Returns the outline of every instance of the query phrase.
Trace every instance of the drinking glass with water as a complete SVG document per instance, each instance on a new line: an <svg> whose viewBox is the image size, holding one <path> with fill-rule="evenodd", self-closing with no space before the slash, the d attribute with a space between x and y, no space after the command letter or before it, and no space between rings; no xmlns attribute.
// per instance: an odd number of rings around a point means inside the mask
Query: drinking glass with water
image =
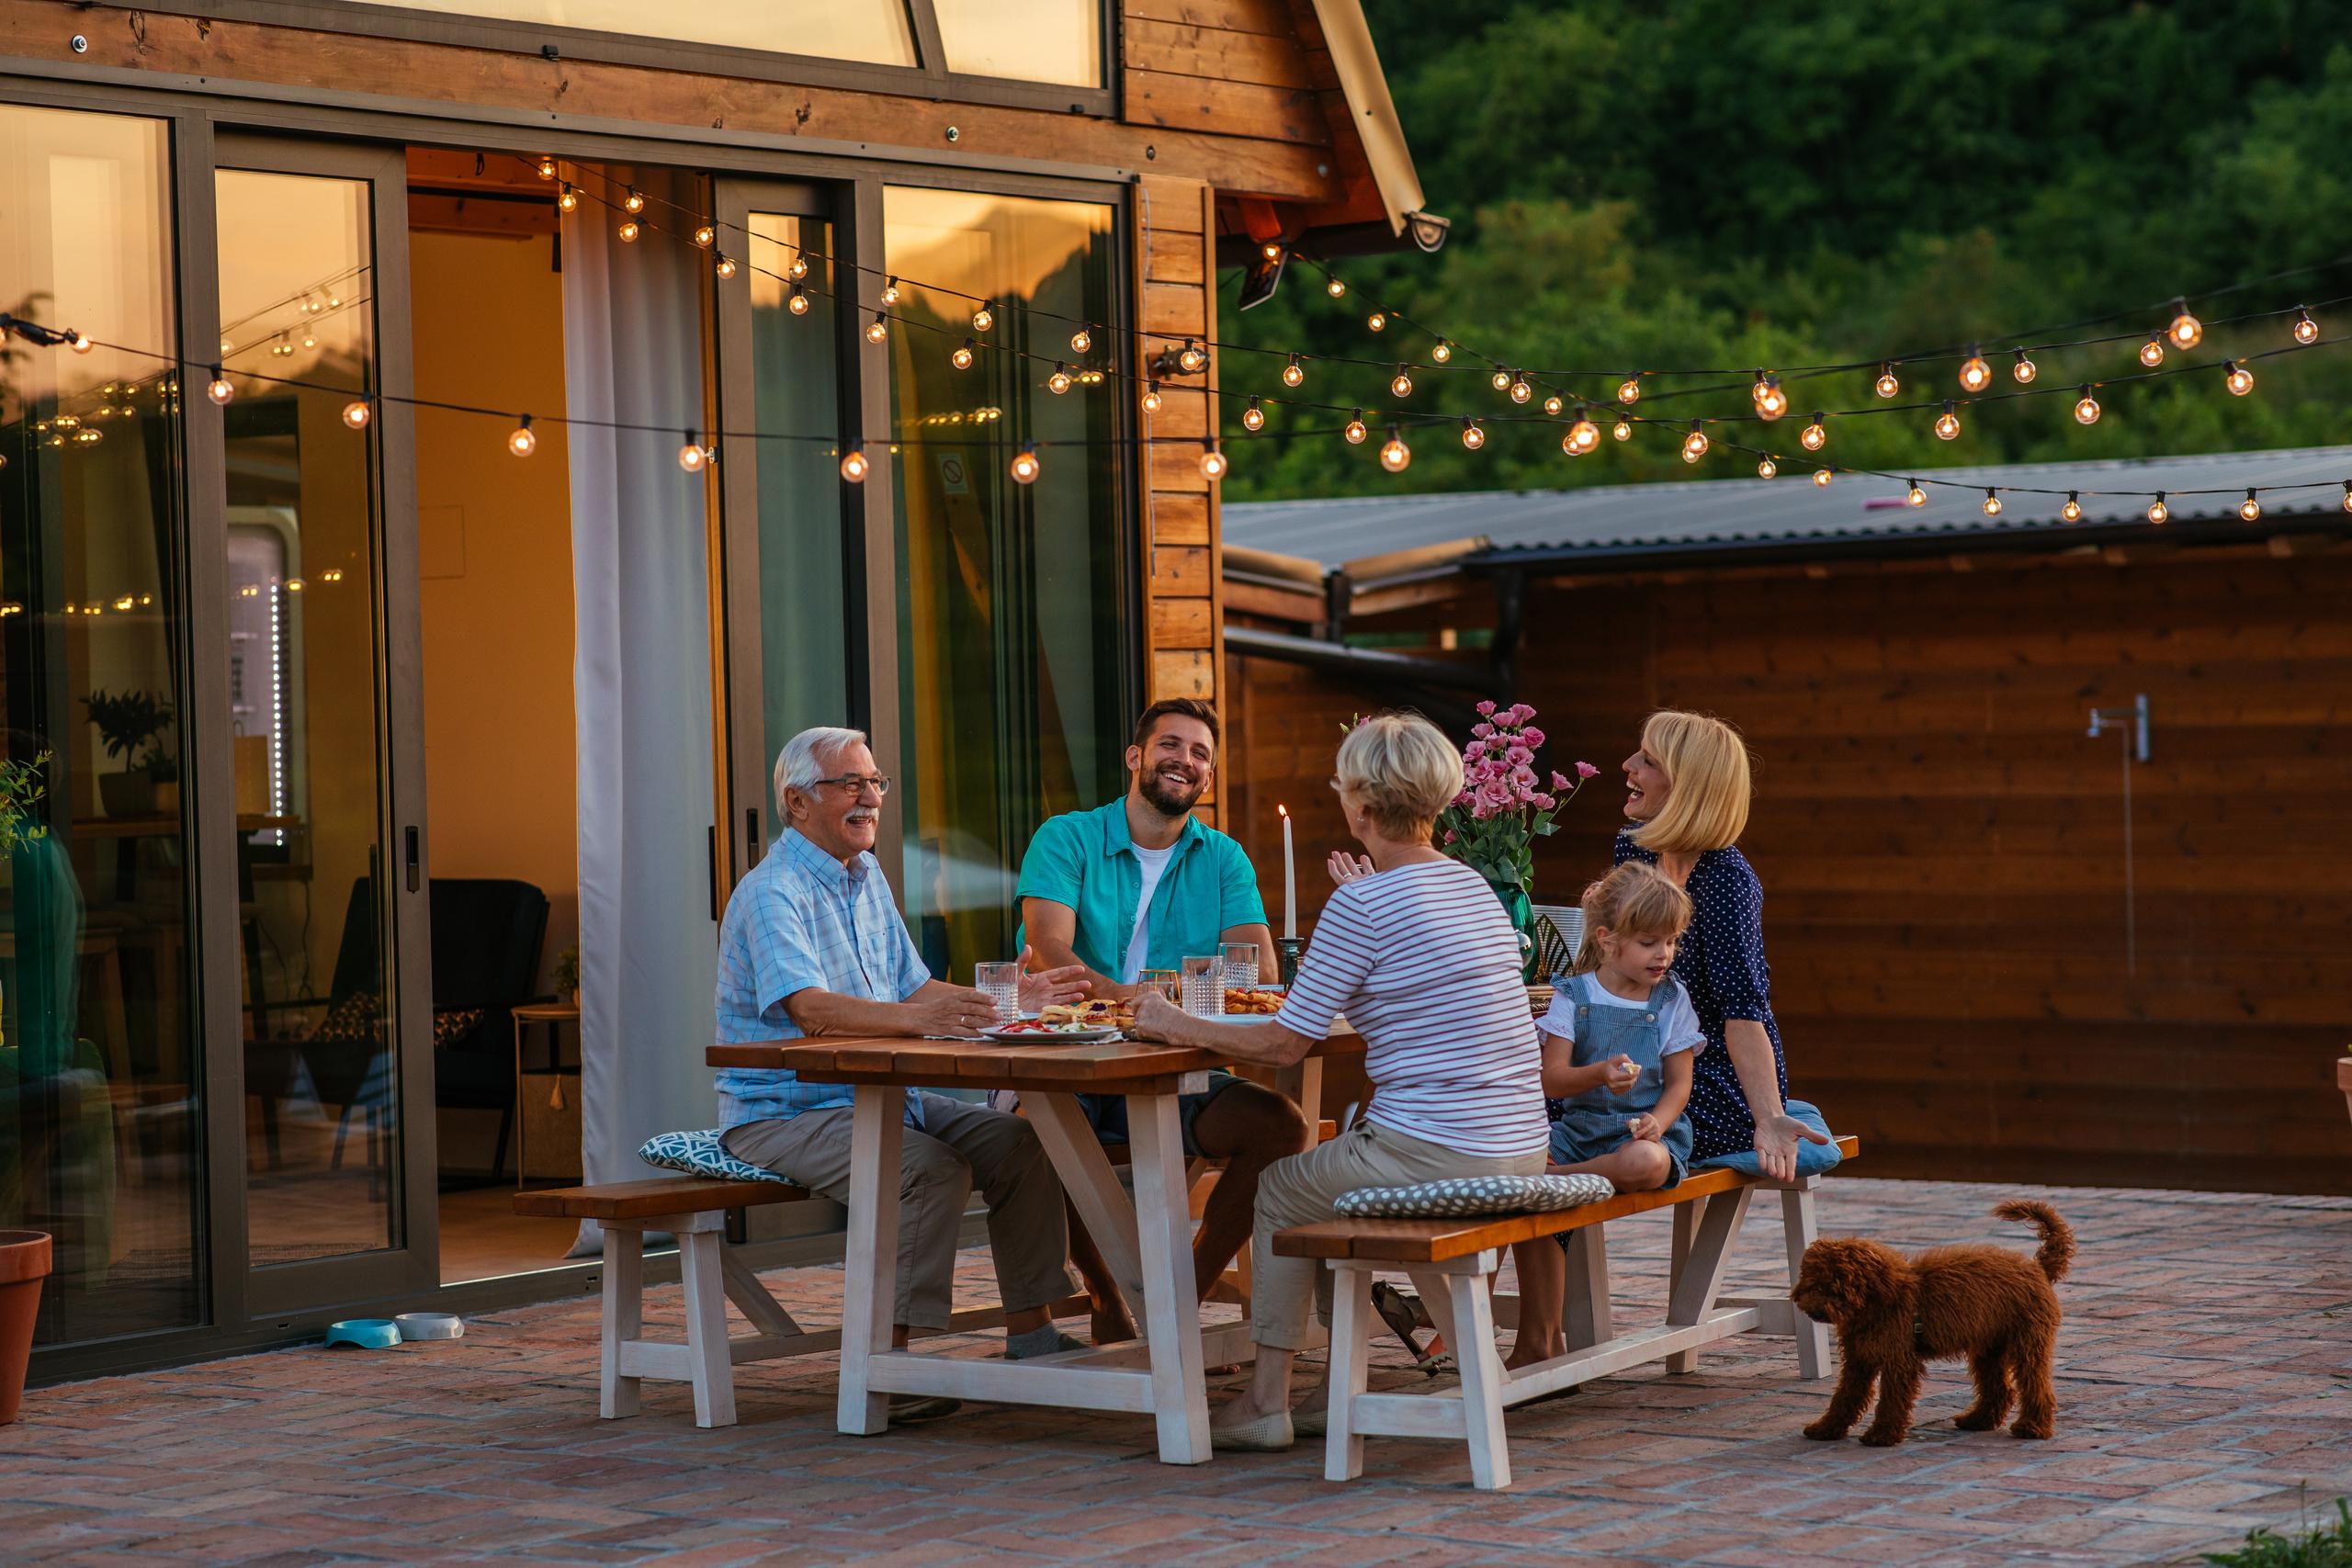
<svg viewBox="0 0 2352 1568"><path fill-rule="evenodd" d="M1222 955L1184 956L1181 962L1182 1007L1186 1013L1203 1017L1222 1017L1225 985L1225 968Z"/></svg>
<svg viewBox="0 0 2352 1568"><path fill-rule="evenodd" d="M1020 1015L1020 996L1021 964L1016 961L978 963L976 966L975 987L995 1003L1001 1024L1016 1021Z"/></svg>

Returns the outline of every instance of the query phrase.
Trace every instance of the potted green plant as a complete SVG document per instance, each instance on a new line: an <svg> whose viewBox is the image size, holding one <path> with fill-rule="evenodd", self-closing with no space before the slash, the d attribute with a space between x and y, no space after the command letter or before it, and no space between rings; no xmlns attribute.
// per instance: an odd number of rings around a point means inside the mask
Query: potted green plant
<svg viewBox="0 0 2352 1568"><path fill-rule="evenodd" d="M174 710L154 694L144 691L126 691L117 694L96 688L83 700L90 722L98 729L107 756L123 758L126 765L120 773L98 775L100 800L107 817L143 816L177 808L177 761L164 749L161 738L173 723ZM169 802L163 799L159 786L170 785Z"/></svg>
<svg viewBox="0 0 2352 1568"><path fill-rule="evenodd" d="M0 1427L12 1423L17 1416L27 1373L41 1289L51 1269L51 1239L45 1232L0 1228Z"/></svg>
<svg viewBox="0 0 2352 1568"><path fill-rule="evenodd" d="M580 950L576 944L565 948L560 953L554 969L554 983L557 995L569 999L573 1007L578 1007L580 998Z"/></svg>
<svg viewBox="0 0 2352 1568"><path fill-rule="evenodd" d="M1555 815L1598 770L1587 761L1575 762L1576 777L1554 771L1547 783L1535 772L1535 756L1546 738L1532 722L1537 710L1522 703L1503 709L1491 701L1478 704L1479 719L1464 751L1464 787L1438 819L1439 847L1485 876L1521 936L1532 982L1538 951L1532 933L1534 919L1531 899L1534 840L1554 833Z"/></svg>

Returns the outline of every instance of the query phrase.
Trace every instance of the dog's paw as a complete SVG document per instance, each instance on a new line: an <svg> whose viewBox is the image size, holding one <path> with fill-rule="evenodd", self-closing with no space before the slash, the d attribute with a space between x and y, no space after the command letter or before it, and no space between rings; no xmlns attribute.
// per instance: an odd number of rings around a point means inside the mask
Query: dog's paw
<svg viewBox="0 0 2352 1568"><path fill-rule="evenodd" d="M2011 1435L2018 1439L2046 1440L2053 1437L2053 1428L2047 1425L2031 1425L2020 1420L2010 1427Z"/></svg>
<svg viewBox="0 0 2352 1568"><path fill-rule="evenodd" d="M1866 1431L1859 1440L1863 1446L1879 1447L1890 1447L1901 1445L1905 1434L1902 1431L1885 1431L1874 1427Z"/></svg>
<svg viewBox="0 0 2352 1568"><path fill-rule="evenodd" d="M1998 1416L1991 1413L1970 1410L1953 1417L1953 1426L1966 1431L1987 1431L1998 1425Z"/></svg>
<svg viewBox="0 0 2352 1568"><path fill-rule="evenodd" d="M1803 1436L1810 1439L1824 1441L1835 1441L1842 1439L1846 1434L1848 1427L1823 1421L1815 1421L1802 1428Z"/></svg>

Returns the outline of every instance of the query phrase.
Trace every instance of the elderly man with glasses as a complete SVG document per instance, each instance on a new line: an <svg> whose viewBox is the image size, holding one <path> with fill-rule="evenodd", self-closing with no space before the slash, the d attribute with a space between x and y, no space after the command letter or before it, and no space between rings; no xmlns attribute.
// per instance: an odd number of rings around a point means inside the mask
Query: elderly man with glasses
<svg viewBox="0 0 2352 1568"><path fill-rule="evenodd" d="M888 787L861 731L820 727L797 734L778 755L773 784L786 829L732 893L721 926L716 1008L720 1043L752 1043L819 1034L970 1036L997 1021L996 1005L979 991L934 979L924 967L872 852ZM973 1186L987 1201L991 1250L1006 1318L1007 1355L1019 1359L1073 1346L1050 1321L1049 1304L1069 1293L1063 1190L1031 1126L1020 1118L927 1090L906 1090L895 1344L903 1348L910 1328L947 1325L956 1231ZM801 1083L787 1070L725 1069L717 1075L724 1143L730 1154L843 1202L850 1181L853 1092L848 1087ZM1067 967L1023 977L1024 1006L1075 998L1086 990L1081 971ZM901 1422L947 1413L956 1402L894 1396L890 1414Z"/></svg>

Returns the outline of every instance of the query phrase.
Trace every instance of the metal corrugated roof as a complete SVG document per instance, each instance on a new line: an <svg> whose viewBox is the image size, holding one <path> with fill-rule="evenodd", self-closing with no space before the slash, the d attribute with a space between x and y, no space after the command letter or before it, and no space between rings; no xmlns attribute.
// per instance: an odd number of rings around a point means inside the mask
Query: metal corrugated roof
<svg viewBox="0 0 2352 1568"><path fill-rule="evenodd" d="M2352 480L2352 446L2124 460L1917 470L1917 477L1972 487L1927 486L1928 504L1909 508L1903 482L1843 472L1824 488L1795 470L1778 479L1665 482L1548 491L1462 492L1228 504L1221 510L1227 543L1317 560L1327 567L1454 539L1485 541L1481 558L1642 555L1900 540L1941 535L1977 539L2104 525L2140 525L2154 491L2163 490L2177 522L2234 517L2246 486L2323 485L2263 496L2264 520L2314 513L2342 515L2344 480ZM2055 489L2052 495L2004 494L2000 517L1981 511L1985 485ZM2084 520L2070 526L2058 515L2067 486L2079 490Z"/></svg>

